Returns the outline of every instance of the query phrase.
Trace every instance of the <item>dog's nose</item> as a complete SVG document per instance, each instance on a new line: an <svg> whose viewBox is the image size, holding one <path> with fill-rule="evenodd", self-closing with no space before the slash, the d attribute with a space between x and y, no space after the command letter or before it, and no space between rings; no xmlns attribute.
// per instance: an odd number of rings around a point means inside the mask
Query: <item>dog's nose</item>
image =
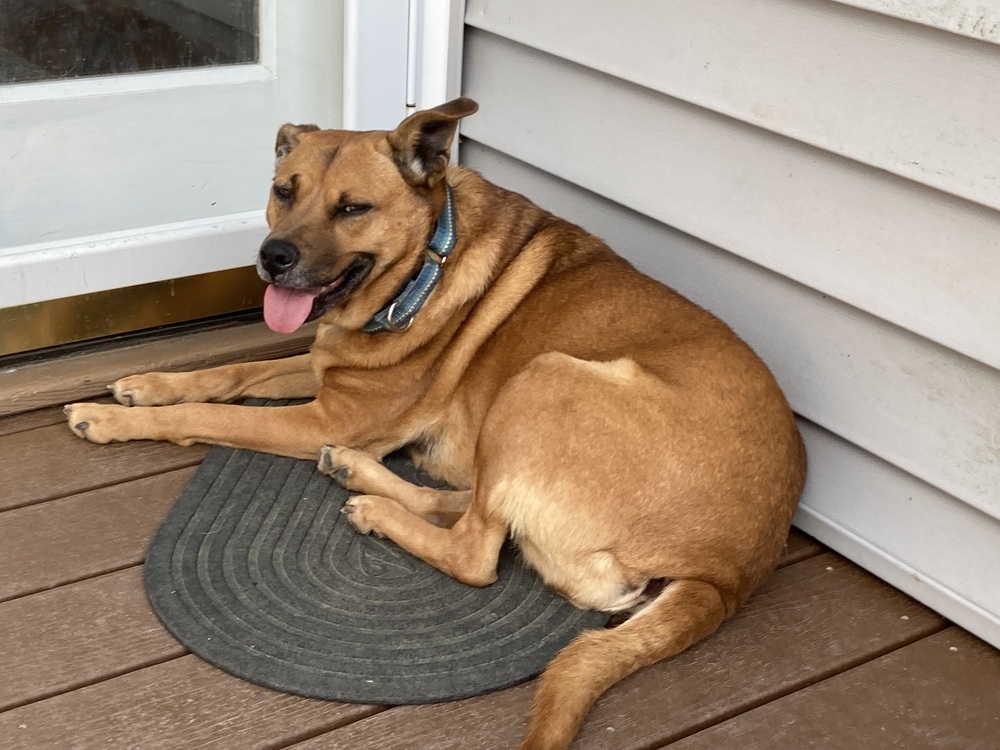
<svg viewBox="0 0 1000 750"><path fill-rule="evenodd" d="M277 239L268 239L263 244L260 250L260 265L273 279L294 267L299 259L299 252L295 244L285 240Z"/></svg>

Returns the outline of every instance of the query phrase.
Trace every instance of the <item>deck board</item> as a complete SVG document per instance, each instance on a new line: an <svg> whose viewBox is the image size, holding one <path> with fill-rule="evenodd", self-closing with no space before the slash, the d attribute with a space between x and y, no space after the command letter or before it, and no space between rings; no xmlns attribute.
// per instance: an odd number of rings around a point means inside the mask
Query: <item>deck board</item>
<svg viewBox="0 0 1000 750"><path fill-rule="evenodd" d="M0 415L14 414L106 395L107 385L126 375L156 370L171 371L201 368L235 362L295 355L307 350L317 328L312 323L291 334L276 334L261 323L237 326L225 325L204 330L172 334L162 334L147 340L133 341L111 348L105 345L95 349L8 368L0 376Z"/></svg>
<svg viewBox="0 0 1000 750"><path fill-rule="evenodd" d="M37 700L183 655L187 651L159 624L144 595L141 566L130 568L0 604L0 662L4 676L0 683L0 710Z"/></svg>
<svg viewBox="0 0 1000 750"><path fill-rule="evenodd" d="M943 619L834 554L827 553L781 569L747 607L710 639L675 658L639 672L611 689L599 702L585 724L574 748L628 750L654 747L798 689L942 629ZM339 731L334 736L318 737L295 746L295 750L317 750L332 747L404 750L413 747L472 750L515 746L523 732L533 687L524 685L492 695L447 704L395 708ZM442 725L456 728L452 737L441 736Z"/></svg>
<svg viewBox="0 0 1000 750"><path fill-rule="evenodd" d="M15 415L0 420L0 437L20 432L25 432L40 427L65 423L66 420L61 407L54 407Z"/></svg>
<svg viewBox="0 0 1000 750"><path fill-rule="evenodd" d="M186 468L40 504L0 513L0 568L4 573L0 580L0 601L37 592L127 567L141 562L154 532L195 470Z"/></svg>
<svg viewBox="0 0 1000 750"><path fill-rule="evenodd" d="M820 554L825 551L824 547L813 539L792 528L778 564L781 567L802 561Z"/></svg>
<svg viewBox="0 0 1000 750"><path fill-rule="evenodd" d="M172 444L148 441L95 445L75 436L64 422L0 437L0 510L21 507L175 469L198 465L207 451L205 446L180 447Z"/></svg>
<svg viewBox="0 0 1000 750"><path fill-rule="evenodd" d="M1000 653L962 630L953 627L887 655L670 745L671 750L716 750L720 748L741 748L745 750L770 750L774 748L809 748L868 750L995 750L1000 744L1000 712L995 693L1000 682Z"/></svg>
<svg viewBox="0 0 1000 750"><path fill-rule="evenodd" d="M300 698L253 685L224 673L189 655L11 710L0 714L0 737L5 750L177 750L243 750L281 747L381 709L372 706L342 704Z"/></svg>

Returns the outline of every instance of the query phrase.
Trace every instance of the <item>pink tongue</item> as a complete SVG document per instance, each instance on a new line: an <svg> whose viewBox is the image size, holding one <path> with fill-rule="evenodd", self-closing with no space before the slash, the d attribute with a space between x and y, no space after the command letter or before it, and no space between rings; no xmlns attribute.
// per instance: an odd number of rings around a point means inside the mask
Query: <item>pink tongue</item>
<svg viewBox="0 0 1000 750"><path fill-rule="evenodd" d="M322 290L304 290L277 286L272 284L267 287L264 297L264 319L269 328L279 333L290 333L298 329L306 320L312 309L313 301Z"/></svg>

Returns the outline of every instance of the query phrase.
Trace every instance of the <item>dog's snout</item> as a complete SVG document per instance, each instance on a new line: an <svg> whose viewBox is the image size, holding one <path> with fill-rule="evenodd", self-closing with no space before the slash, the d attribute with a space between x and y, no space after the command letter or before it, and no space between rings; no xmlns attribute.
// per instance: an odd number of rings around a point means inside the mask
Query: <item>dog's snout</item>
<svg viewBox="0 0 1000 750"><path fill-rule="evenodd" d="M297 264L300 256L297 246L289 241L278 239L268 239L262 245L260 251L260 265L273 279L281 274L290 270Z"/></svg>

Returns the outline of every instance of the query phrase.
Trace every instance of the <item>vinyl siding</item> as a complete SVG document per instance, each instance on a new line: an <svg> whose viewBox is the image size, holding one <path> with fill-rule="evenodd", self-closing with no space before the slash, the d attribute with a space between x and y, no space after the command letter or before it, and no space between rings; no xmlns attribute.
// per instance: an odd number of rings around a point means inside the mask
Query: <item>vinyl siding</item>
<svg viewBox="0 0 1000 750"><path fill-rule="evenodd" d="M800 417L810 451L811 473L797 525L991 642L1000 646L1000 348L1000 190L996 181L1000 171L1000 54L992 43L830 1L616 3L613 19L597 0L468 2L463 92L481 102L481 112L463 123L465 163L597 233L640 267L717 313L750 342L774 370Z"/></svg>

